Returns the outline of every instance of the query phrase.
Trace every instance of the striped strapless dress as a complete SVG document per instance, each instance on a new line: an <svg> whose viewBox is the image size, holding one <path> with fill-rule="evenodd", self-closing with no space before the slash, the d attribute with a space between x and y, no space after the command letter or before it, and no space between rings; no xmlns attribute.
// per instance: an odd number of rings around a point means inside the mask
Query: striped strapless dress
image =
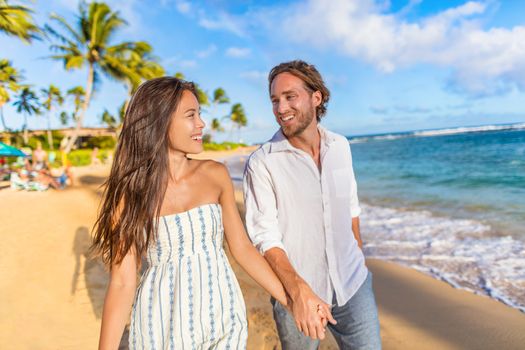
<svg viewBox="0 0 525 350"><path fill-rule="evenodd" d="M161 217L159 221L158 238L147 250L148 267L142 274L132 310L129 334L129 349L246 349L247 328L245 305L239 285L223 249L223 231L221 206L217 204L205 204L181 213Z"/></svg>

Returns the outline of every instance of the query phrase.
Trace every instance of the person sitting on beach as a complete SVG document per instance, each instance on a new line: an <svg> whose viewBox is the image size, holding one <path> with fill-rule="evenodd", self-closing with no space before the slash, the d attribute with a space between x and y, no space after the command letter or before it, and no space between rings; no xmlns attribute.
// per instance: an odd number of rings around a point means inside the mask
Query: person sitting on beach
<svg viewBox="0 0 525 350"><path fill-rule="evenodd" d="M10 185L11 189L18 190L23 190L27 189L28 183L29 181L27 176L23 173L21 168L13 170L10 174Z"/></svg>
<svg viewBox="0 0 525 350"><path fill-rule="evenodd" d="M280 281L265 260L252 245L245 231L235 202L233 186L226 166L215 161L190 159L187 155L203 152L202 139L204 124L200 116L200 110L194 85L173 77L163 77L144 82L134 94L127 110L94 232L93 249L101 254L104 262L110 266L110 280L104 304L99 345L99 349L117 349L131 309L129 336L129 349L177 348L207 349L246 348L247 334L246 312L241 290L223 249L223 235L227 241L232 255L246 272L283 305L288 305L286 294ZM136 276L143 257L149 264L141 276L138 288Z"/></svg>
<svg viewBox="0 0 525 350"><path fill-rule="evenodd" d="M36 176L35 181L41 184L42 188L46 188L46 189L50 187L54 189L60 189L62 188L56 179L52 176L50 172L47 168L44 168L38 171L38 175Z"/></svg>
<svg viewBox="0 0 525 350"><path fill-rule="evenodd" d="M102 164L100 159L99 158L99 151L98 147L94 147L91 153L91 165L93 166L97 166Z"/></svg>
<svg viewBox="0 0 525 350"><path fill-rule="evenodd" d="M280 128L269 142L264 144L250 156L245 169L243 184L246 208L246 224L249 235L281 280L293 303L291 314L278 301L272 300L274 316L283 350L295 349L299 350L316 349L325 335L324 323L319 314L320 309L330 322L329 328L341 349L381 349L379 324L372 284L372 277L365 264L359 228L360 211L349 143L347 139L320 126L330 94L316 68L306 62L297 60L283 63L273 68L269 75L269 90L274 115Z"/></svg>
<svg viewBox="0 0 525 350"><path fill-rule="evenodd" d="M23 178L27 178L28 180L32 180L38 176L38 171L35 170L32 163L31 159L27 158L23 158L23 165L20 169L20 174Z"/></svg>
<svg viewBox="0 0 525 350"><path fill-rule="evenodd" d="M47 155L46 151L42 149L42 145L40 141L38 141L37 144L36 148L32 153L32 158L33 166L34 170L38 171L46 167L47 165Z"/></svg>
<svg viewBox="0 0 525 350"><path fill-rule="evenodd" d="M68 161L67 164L55 170L57 171L58 175L54 176L55 180L59 183L61 188L63 189L67 186L73 186L74 184L74 178L73 173L71 169L71 166Z"/></svg>

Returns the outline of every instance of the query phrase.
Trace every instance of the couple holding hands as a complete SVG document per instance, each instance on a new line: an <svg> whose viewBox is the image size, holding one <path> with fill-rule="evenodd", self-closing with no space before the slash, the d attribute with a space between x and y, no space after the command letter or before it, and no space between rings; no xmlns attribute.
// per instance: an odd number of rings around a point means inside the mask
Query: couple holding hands
<svg viewBox="0 0 525 350"><path fill-rule="evenodd" d="M232 256L251 277L272 295L273 314L283 349L317 349L328 327L341 349L381 349L377 311L372 286L372 277L365 264L359 229L360 211L349 143L346 138L322 127L319 122L325 114L330 95L317 68L303 61L297 60L276 65L269 73L269 92L275 118L280 127L274 136L251 155L245 169L243 185L246 210L246 232L235 203L233 185L225 165L214 161L189 159L187 155L201 152L203 123L193 84L170 76L144 82L130 100L95 229L93 249L99 252L110 269L110 280L104 304L99 349L117 349L131 309L129 349L245 349L248 329L244 302L240 288L223 249L223 238L227 241ZM148 263L137 284L137 276L143 257Z"/></svg>

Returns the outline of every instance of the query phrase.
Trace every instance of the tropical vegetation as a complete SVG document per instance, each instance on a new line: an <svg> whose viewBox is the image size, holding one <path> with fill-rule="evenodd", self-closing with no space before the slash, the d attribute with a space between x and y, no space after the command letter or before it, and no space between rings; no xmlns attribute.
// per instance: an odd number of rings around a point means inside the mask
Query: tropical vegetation
<svg viewBox="0 0 525 350"><path fill-rule="evenodd" d="M124 120L125 111L132 95L141 83L149 79L166 75L166 71L162 66L151 45L144 41L115 40L123 34L122 30L127 24L126 20L106 3L96 1L92 2L80 1L75 17L71 20L57 14L51 14L47 23L42 26L37 25L33 17L34 11L27 3L0 0L0 35L6 35L31 44L36 40L48 40L50 53L48 58L62 63L66 71L82 70L87 75L81 84L69 88L51 83L44 87L36 87L26 81L23 73L10 60L0 57L0 123L5 132L10 132L14 139L30 146L37 140L33 137L29 140L28 131L33 116L40 115L45 116L47 126L46 135L38 139L47 149L54 150L59 144L60 152L70 153L77 147L91 147L95 144L113 148L116 141L98 140L94 137L93 142L78 141L79 130L84 127L87 114L97 91L101 89L104 78L120 82L126 90L126 96L116 111L103 110L99 118L99 123L113 129L118 133ZM196 91L203 115L208 122L206 139L210 142L206 149L233 149L239 144L231 143L215 143L218 134L229 128L231 138L233 131L237 130L240 139L240 130L247 125L248 119L241 103L231 104L229 94L221 87L217 87L210 93L202 87L196 84ZM4 115L4 106L11 104L23 120L21 130L15 131L7 125ZM73 125L73 130L67 138L51 128L55 119L65 126ZM219 110L230 109L226 116L218 116ZM173 75L184 80L184 73L178 72ZM20 131L23 137L17 136Z"/></svg>

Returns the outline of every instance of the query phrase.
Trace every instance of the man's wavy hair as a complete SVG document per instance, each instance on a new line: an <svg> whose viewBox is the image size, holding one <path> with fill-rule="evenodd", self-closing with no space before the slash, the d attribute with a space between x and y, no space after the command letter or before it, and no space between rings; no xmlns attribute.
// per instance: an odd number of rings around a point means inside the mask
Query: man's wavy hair
<svg viewBox="0 0 525 350"><path fill-rule="evenodd" d="M321 93L322 97L321 103L316 109L316 115L318 123L326 113L328 104L330 97L330 92L326 86L320 74L314 65L309 64L301 60L294 60L292 61L282 63L274 67L270 72L268 78L270 95L271 93L271 85L276 76L282 73L289 73L297 77L303 81L306 89L311 93L318 91Z"/></svg>

